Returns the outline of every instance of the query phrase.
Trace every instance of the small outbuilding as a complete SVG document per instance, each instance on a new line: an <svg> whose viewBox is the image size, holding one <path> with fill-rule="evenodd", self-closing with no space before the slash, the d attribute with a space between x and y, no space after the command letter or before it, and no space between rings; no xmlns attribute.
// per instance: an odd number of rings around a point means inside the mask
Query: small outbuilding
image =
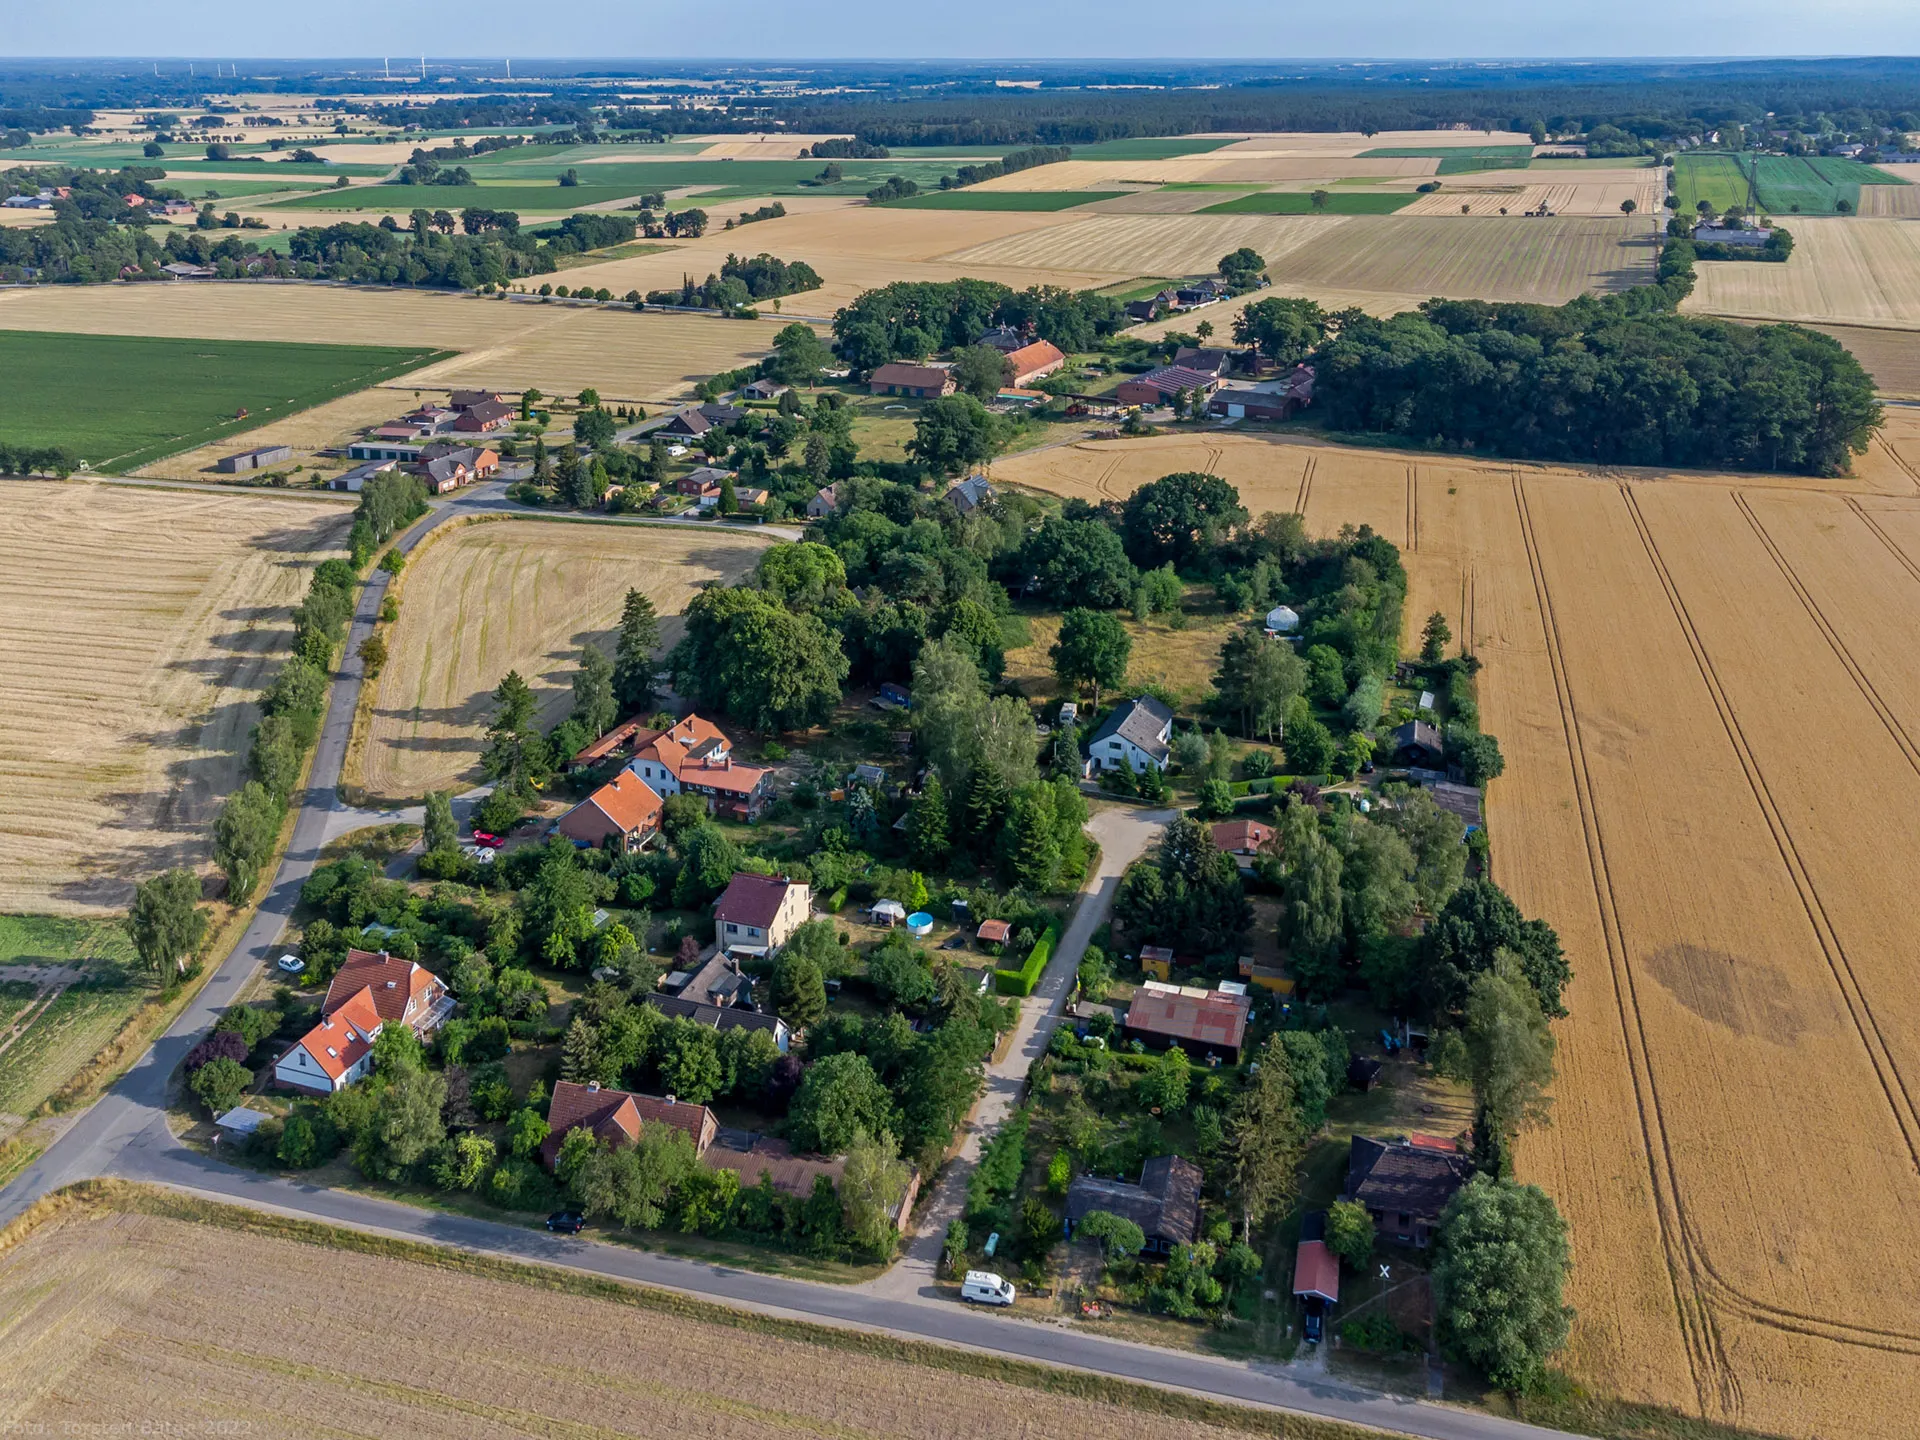
<svg viewBox="0 0 1920 1440"><path fill-rule="evenodd" d="M900 902L889 899L883 899L876 902L870 909L869 914L873 923L890 927L903 922L908 912Z"/></svg>
<svg viewBox="0 0 1920 1440"><path fill-rule="evenodd" d="M1269 611L1264 622L1267 633L1279 635L1290 635L1298 631L1300 624L1300 618L1297 612L1285 605L1279 605Z"/></svg>

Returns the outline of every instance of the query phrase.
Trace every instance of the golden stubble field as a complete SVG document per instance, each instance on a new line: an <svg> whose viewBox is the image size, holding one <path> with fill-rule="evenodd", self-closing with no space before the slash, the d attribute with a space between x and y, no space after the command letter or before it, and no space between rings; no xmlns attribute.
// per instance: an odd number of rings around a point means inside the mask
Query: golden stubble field
<svg viewBox="0 0 1920 1440"><path fill-rule="evenodd" d="M403 577L401 612L389 635L390 658L378 681L370 723L348 760L347 777L373 794L396 800L416 800L429 789L475 782L492 689L515 668L536 692L542 729L557 723L570 707L572 678L582 645L593 642L611 657L625 592L634 587L649 595L662 619L663 651L680 637L679 614L696 587L707 581L733 582L754 565L767 542L751 533L716 529L710 534L668 527L515 520L468 525L430 541Z"/></svg>
<svg viewBox="0 0 1920 1440"><path fill-rule="evenodd" d="M351 507L322 501L144 491L105 485L14 483L6 488L8 522L0 546L0 792L0 910L92 914L124 909L134 882L176 865L200 866L209 857L209 828L223 798L241 781L258 695L292 646L290 608L304 596L311 568L345 538Z"/></svg>
<svg viewBox="0 0 1920 1440"><path fill-rule="evenodd" d="M1824 218L1793 216L1784 218L1795 239L1794 253L1785 263L1739 262L1701 262L1695 288L1682 310L1744 318L1920 328L1920 227L1906 220L1886 218ZM1897 187L1866 187L1867 192Z"/></svg>
<svg viewBox="0 0 1920 1440"><path fill-rule="evenodd" d="M358 290L324 285L48 286L0 293L0 328L314 342L431 344L463 353L409 375L408 381L428 390L471 384L516 390L535 385L550 394L570 394L594 386L609 402L659 402L687 398L694 380L753 362L769 351L780 320L734 321L704 316L516 302L426 291Z"/></svg>
<svg viewBox="0 0 1920 1440"><path fill-rule="evenodd" d="M1553 1126L1522 1145L1521 1175L1548 1188L1573 1226L1575 1327L1567 1359L1577 1376L1610 1392L1787 1436L1907 1437L1920 1395L1920 1259L1907 1239L1920 1218L1920 1005L1913 988L1906 831L1920 792L1920 483L1902 461L1920 427L1900 415L1851 480L1613 473L1209 436L1057 450L995 468L1000 479L1112 499L1167 469L1208 468L1236 480L1250 509L1302 508L1315 534L1365 521L1403 546L1412 581L1408 629L1437 607L1480 656L1483 716L1509 761L1488 799L1495 875L1524 909L1556 925L1573 963Z"/></svg>
<svg viewBox="0 0 1920 1440"><path fill-rule="evenodd" d="M986 1440L1119 1433L1146 1428L1175 1440L1227 1440L1248 1431L1179 1419L761 1330L407 1261L154 1215L73 1211L46 1222L0 1258L0 1326L10 1360L0 1380L0 1422L25 1433L213 1433L230 1424L253 1436L357 1435L484 1440L488 1437L676 1437Z"/></svg>

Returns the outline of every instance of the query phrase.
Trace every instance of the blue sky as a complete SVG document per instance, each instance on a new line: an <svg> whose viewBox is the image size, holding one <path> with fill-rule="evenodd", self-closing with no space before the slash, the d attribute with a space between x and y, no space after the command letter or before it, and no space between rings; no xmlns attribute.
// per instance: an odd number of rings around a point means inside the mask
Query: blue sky
<svg viewBox="0 0 1920 1440"><path fill-rule="evenodd" d="M450 57L514 56L890 58L1148 57L1188 58L1377 57L1381 58L1912 54L1920 51L1920 3L1911 0L1632 0L1564 5L1518 0L1353 0L1317 5L1261 0L1218 0L1186 10L1157 0L945 0L919 4L888 0L573 0L564 6L531 6L520 0L325 0L318 5L208 3L204 0L0 0L0 33L9 56L324 56L420 53Z"/></svg>

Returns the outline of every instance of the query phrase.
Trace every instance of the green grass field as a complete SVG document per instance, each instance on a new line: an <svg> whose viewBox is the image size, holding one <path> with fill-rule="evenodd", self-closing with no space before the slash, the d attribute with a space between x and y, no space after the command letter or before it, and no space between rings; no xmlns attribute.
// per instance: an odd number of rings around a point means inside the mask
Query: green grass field
<svg viewBox="0 0 1920 1440"><path fill-rule="evenodd" d="M1526 168L1536 170L1569 170L1574 171L1600 169L1606 170L1623 169L1652 168L1657 162L1654 156L1628 157L1614 158L1569 158L1537 157L1531 160Z"/></svg>
<svg viewBox="0 0 1920 1440"><path fill-rule="evenodd" d="M329 188L327 182L316 180L268 180L262 181L180 176L169 178L169 186L180 190L191 200L199 201L206 198L233 199L285 192L300 193L321 191Z"/></svg>
<svg viewBox="0 0 1920 1440"><path fill-rule="evenodd" d="M1041 191L1037 192L991 191L963 188L958 190L930 192L886 203L886 208L914 208L946 210L1038 212L1060 211L1116 197L1127 192L1103 191Z"/></svg>
<svg viewBox="0 0 1920 1440"><path fill-rule="evenodd" d="M389 379L448 356L453 352L415 348L0 331L0 373L8 377L8 404L0 415L0 439L18 444L64 447L97 468L128 470L168 455L237 433Z"/></svg>
<svg viewBox="0 0 1920 1440"><path fill-rule="evenodd" d="M369 178L384 175L392 169L391 165L355 162L327 164L272 159L258 165L249 160L208 161L202 152L192 159L170 159L160 162L170 175L208 172L237 173L251 176L256 172L267 178L301 178L331 181L335 177ZM130 163L156 163L137 161Z"/></svg>
<svg viewBox="0 0 1920 1440"><path fill-rule="evenodd" d="M1072 147L1073 159L1123 161L1174 158L1187 155L1209 153L1237 143L1240 137L1203 139L1199 138L1173 137L1122 139Z"/></svg>
<svg viewBox="0 0 1920 1440"><path fill-rule="evenodd" d="M1313 206L1311 192L1273 191L1246 195L1206 207L1201 214L1255 214L1278 215L1316 214L1343 215L1389 215L1419 198L1411 192L1347 192L1328 190L1326 206L1317 209Z"/></svg>
<svg viewBox="0 0 1920 1440"><path fill-rule="evenodd" d="M0 1054L0 1113L28 1115L88 1063L148 993L136 972L136 959L130 939L119 922L74 920L31 915L0 915L0 1038L43 993L41 984L22 980L10 967L30 965L85 965L87 980L66 990L32 1019L30 1026Z"/></svg>
<svg viewBox="0 0 1920 1440"><path fill-rule="evenodd" d="M1693 153L1676 156L1675 187L1681 214L1695 214L1699 200L1708 200L1716 213L1748 203L1750 167L1756 166L1759 208L1774 215L1837 213L1837 202L1844 200L1850 210L1858 212L1861 186L1869 184L1897 184L1906 183L1887 171L1849 159L1775 156L1741 157L1723 153Z"/></svg>
<svg viewBox="0 0 1920 1440"><path fill-rule="evenodd" d="M1359 158L1436 158L1440 162L1437 173L1442 175L1468 173L1492 169L1525 168L1531 163L1532 149L1531 145L1482 145L1451 147L1388 147L1364 151Z"/></svg>

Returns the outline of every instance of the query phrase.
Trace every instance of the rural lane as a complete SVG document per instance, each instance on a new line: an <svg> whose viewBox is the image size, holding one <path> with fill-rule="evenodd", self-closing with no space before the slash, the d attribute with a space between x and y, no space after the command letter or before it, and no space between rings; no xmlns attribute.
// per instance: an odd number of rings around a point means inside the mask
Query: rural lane
<svg viewBox="0 0 1920 1440"><path fill-rule="evenodd" d="M319 852L352 811L339 800L338 783L364 676L356 650L374 625L390 576L377 568L362 588L290 844L265 898L234 949L170 1027L118 1082L0 1193L0 1226L61 1186L103 1175L178 1188L250 1207L681 1291L743 1308L970 1348L1153 1384L1210 1397L1332 1418L1432 1440L1531 1440L1560 1434L1464 1409L1387 1396L1282 1367L1245 1363L1111 1339L1060 1323L1031 1322L928 1297L949 1208L957 1215L981 1140L1011 1112L1032 1059L1044 1052L1084 948L1108 912L1124 865L1143 852L1173 812L1104 809L1089 824L1103 851L1042 983L1026 1003L1006 1056L993 1067L959 1162L952 1165L901 1265L865 1287L844 1287L782 1278L441 1212L229 1167L180 1145L166 1120L172 1078L183 1058L262 965L269 964ZM478 486L417 522L396 544L410 553L435 527L464 514L533 514Z"/></svg>
<svg viewBox="0 0 1920 1440"><path fill-rule="evenodd" d="M901 1261L862 1288L873 1294L891 1297L933 1297L948 1224L964 1212L968 1182L985 1143L1002 1126L1021 1098L1031 1066L1045 1052L1073 987L1079 963L1094 933L1107 918L1125 868L1144 853L1178 812L1173 810L1144 811L1117 804L1092 815L1088 827L1101 847L1095 868L1084 885L1068 925L1033 995L1021 1001L1019 1018L1002 1056L988 1065L984 1092L970 1117L961 1150L948 1163Z"/></svg>

